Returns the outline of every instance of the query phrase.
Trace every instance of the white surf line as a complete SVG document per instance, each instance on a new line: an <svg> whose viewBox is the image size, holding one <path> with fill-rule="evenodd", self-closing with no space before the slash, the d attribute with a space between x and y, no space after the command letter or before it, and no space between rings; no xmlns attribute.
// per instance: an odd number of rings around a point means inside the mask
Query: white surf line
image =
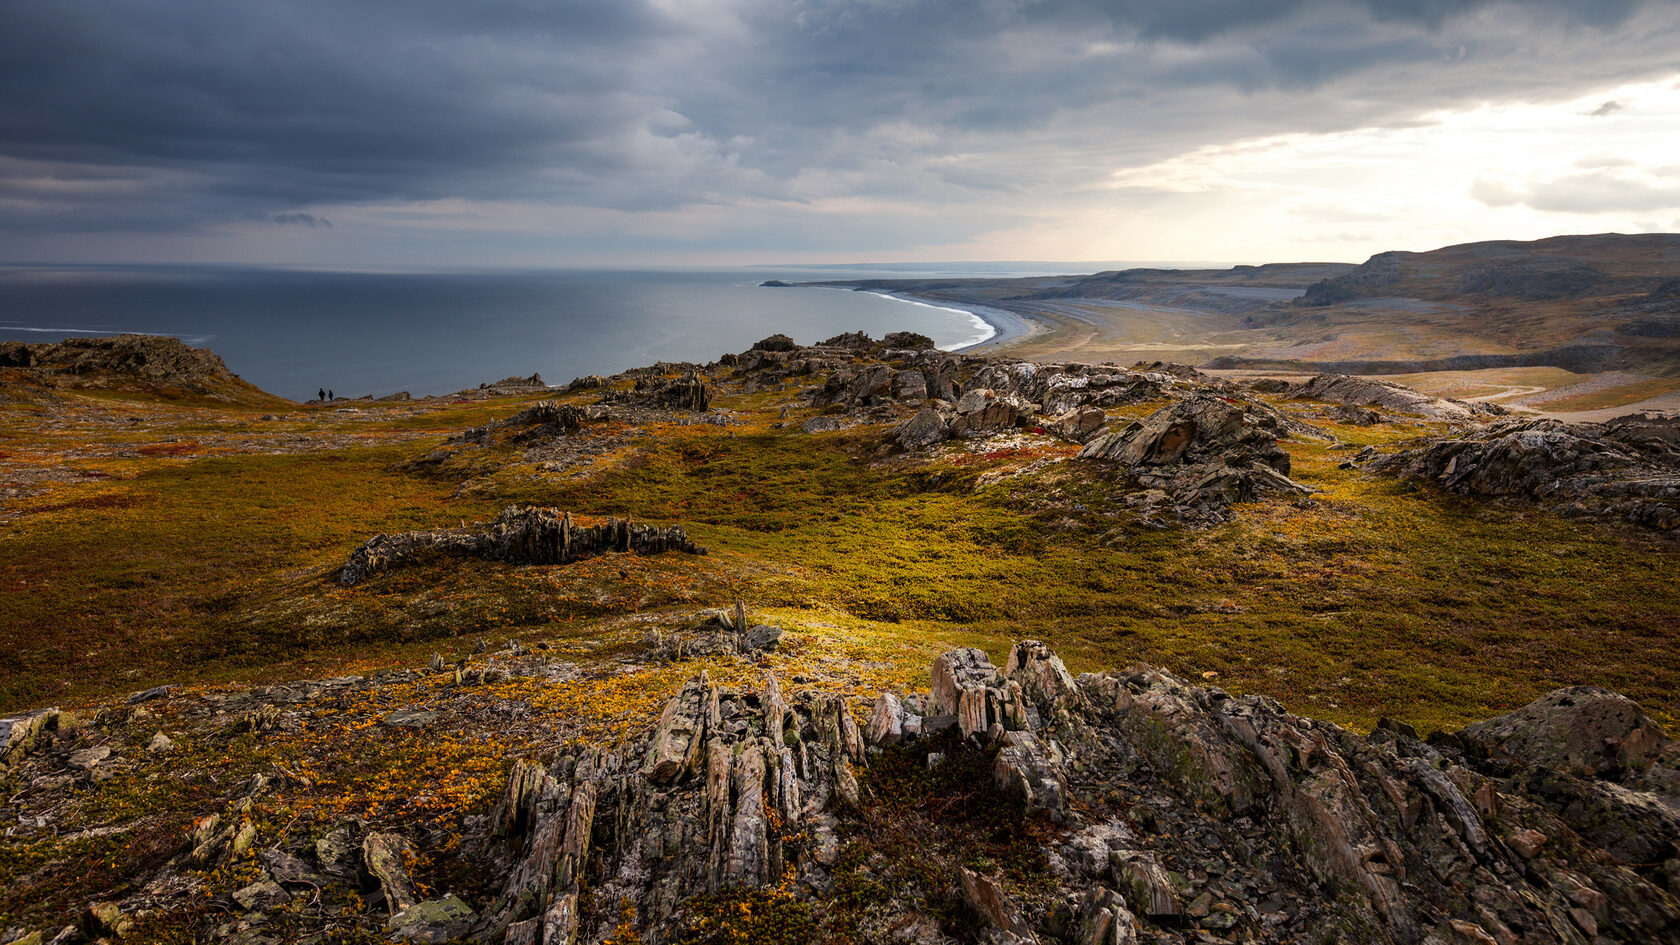
<svg viewBox="0 0 1680 945"><path fill-rule="evenodd" d="M872 294L910 304L963 315L969 320L977 334L970 339L948 345L938 346L939 350L952 351L983 343L999 334L999 329L987 320L970 310L935 304L914 298L878 290L865 290Z"/></svg>
<svg viewBox="0 0 1680 945"><path fill-rule="evenodd" d="M204 347L217 338L217 334L194 335L172 332L159 332L124 329L109 329L105 330L62 328L46 328L8 325L0 323L0 335L9 332L28 332L63 335L67 334L112 337L123 335L138 335L147 337L174 338L189 346Z"/></svg>
<svg viewBox="0 0 1680 945"><path fill-rule="evenodd" d="M19 326L0 324L0 331L9 331L68 334L87 334L98 335L103 334L126 333L115 329L106 330L67 328L50 328ZM152 334L154 333L140 332L127 332L128 333L139 334Z"/></svg>
<svg viewBox="0 0 1680 945"><path fill-rule="evenodd" d="M974 346L989 340L1001 333L1001 329L973 311L949 306L938 305L883 290L868 289L860 290L838 285L817 285L796 283L787 287L794 288L809 288L853 292L861 291L869 295L948 312L965 315L977 333L970 339L936 347L943 351L954 351Z"/></svg>

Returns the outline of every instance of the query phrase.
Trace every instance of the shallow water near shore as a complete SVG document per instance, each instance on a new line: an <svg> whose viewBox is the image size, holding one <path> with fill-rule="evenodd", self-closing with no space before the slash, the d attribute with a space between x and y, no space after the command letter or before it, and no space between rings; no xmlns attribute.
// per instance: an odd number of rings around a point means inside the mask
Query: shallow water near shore
<svg viewBox="0 0 1680 945"><path fill-rule="evenodd" d="M579 375L612 373L661 360L707 362L779 331L804 344L859 329L876 337L891 331L921 331L947 350L984 342L997 332L983 318L954 307L919 303L872 292L759 287L761 281L969 275L959 270L794 269L396 273L335 272L219 267L18 267L0 268L0 340L37 342L127 332L171 335L218 352L233 371L265 390L294 399L310 399L323 387L340 396L448 393L510 376L539 373L550 383L562 384ZM1041 268L1006 275L1041 274Z"/></svg>

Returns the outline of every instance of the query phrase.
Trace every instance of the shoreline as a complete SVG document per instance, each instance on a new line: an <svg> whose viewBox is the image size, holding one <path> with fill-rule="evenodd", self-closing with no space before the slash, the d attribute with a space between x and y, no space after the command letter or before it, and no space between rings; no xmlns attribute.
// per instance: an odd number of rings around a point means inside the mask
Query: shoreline
<svg viewBox="0 0 1680 945"><path fill-rule="evenodd" d="M967 315L976 322L990 330L990 334L982 338L943 350L953 353L973 354L997 350L1025 337L1042 332L1045 328L1034 320L1024 315L993 307L918 296L910 293L866 290L882 296L910 303Z"/></svg>

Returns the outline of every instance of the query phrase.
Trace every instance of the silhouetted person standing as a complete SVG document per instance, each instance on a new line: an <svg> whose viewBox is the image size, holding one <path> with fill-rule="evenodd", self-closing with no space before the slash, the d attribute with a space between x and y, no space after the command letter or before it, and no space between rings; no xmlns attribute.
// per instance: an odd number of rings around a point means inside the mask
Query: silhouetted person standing
<svg viewBox="0 0 1680 945"><path fill-rule="evenodd" d="M327 397L328 401L336 399L331 389L328 389L327 393Z"/></svg>
<svg viewBox="0 0 1680 945"><path fill-rule="evenodd" d="M318 400L324 401L326 398L326 393L324 389L318 389Z"/></svg>

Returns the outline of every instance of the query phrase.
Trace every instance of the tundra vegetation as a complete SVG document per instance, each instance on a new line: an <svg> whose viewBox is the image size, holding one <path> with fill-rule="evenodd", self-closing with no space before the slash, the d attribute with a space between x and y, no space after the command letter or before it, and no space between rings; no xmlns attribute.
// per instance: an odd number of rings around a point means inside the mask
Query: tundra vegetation
<svg viewBox="0 0 1680 945"><path fill-rule="evenodd" d="M1517 421L1462 401L1302 400L1303 386L1223 381L1174 364L1082 365L940 355L915 338L841 338L806 348L781 338L707 364L661 365L553 389L508 382L452 397L298 405L239 387L197 361L164 377L7 366L0 408L0 714L16 719L0 769L0 940L44 941L553 941L517 886L548 815L670 817L681 802L737 818L718 835L770 844L634 889L622 878L636 854L601 816L545 863L540 912L588 941L1107 941L1285 941L1308 930L1270 914L1334 920L1331 940L1406 941L1494 919L1448 896L1437 929L1395 920L1375 887L1353 887L1310 832L1267 833L1291 801L1205 792L1185 766L1240 750L1114 706L1188 699L1187 679L1319 740L1321 758L1444 733L1441 751L1471 752L1457 731L1568 686L1607 687L1653 718L1636 757L1651 765L1680 713L1680 552L1672 528L1680 491L1628 491L1648 467L1565 496L1470 488L1384 471L1386 459ZM1042 641L1082 694L1027 693L1020 714L904 740L872 730L881 691L901 694L907 719L945 718L936 659L972 647L1002 663L1022 640ZM1234 854L1186 840L1075 888L1063 848L1104 823L1138 841L1206 818L1233 821L1257 852L1289 864L1250 902L1207 864ZM1602 837L1545 819L1527 798L1475 814L1510 845L1520 822L1600 866ZM1669 929L1680 869L1658 862L1637 875L1646 929ZM1583 892L1587 905L1558 905L1572 935L1515 941L1592 941L1632 920ZM672 736L688 692L700 708L666 795L641 763ZM742 766L777 764L769 744L815 757L764 781L763 825L739 820L760 790ZM1448 790L1413 771L1418 796L1522 794L1484 771ZM1024 697L1020 676L978 669L981 714ZM830 801L815 821L779 804L793 782ZM720 802L699 731L728 734ZM1680 452L1640 433L1659 467ZM1512 434L1552 444L1564 433L1526 427ZM624 522L653 527L635 554ZM383 563L345 580L355 555ZM1634 896L1595 879L1598 899ZM586 531L590 554L560 553ZM1111 771L1098 778L1062 748ZM826 755L800 737L837 739Z"/></svg>

